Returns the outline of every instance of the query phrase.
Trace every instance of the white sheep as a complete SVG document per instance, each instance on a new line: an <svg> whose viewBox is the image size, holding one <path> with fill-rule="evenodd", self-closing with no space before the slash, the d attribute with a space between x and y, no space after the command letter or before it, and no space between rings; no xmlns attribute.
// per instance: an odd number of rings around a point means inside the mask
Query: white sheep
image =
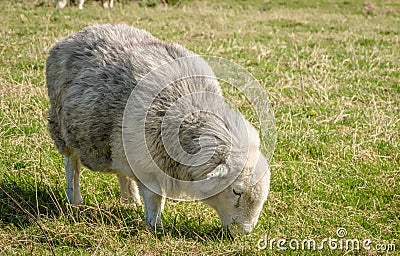
<svg viewBox="0 0 400 256"><path fill-rule="evenodd" d="M68 0L56 0L56 7L57 9L61 9L63 8L68 4ZM112 8L113 6L113 1L115 0L102 0L102 4L104 8ZM85 1L86 0L78 0L78 7L79 9L83 9L83 5Z"/></svg>
<svg viewBox="0 0 400 256"><path fill-rule="evenodd" d="M106 25L89 26L79 32L61 40L51 49L46 64L46 80L51 106L49 110L49 131L60 153L65 156L65 165L67 185L66 192L69 202L75 204L83 203L79 188L79 167L80 163L92 170L115 173L119 179L123 201L131 199L140 204L139 190L144 202L146 221L153 227L161 227L161 214L166 198L175 193L193 195L216 210L224 227L233 232L251 232L257 221L269 191L270 174L268 162L259 150L260 141L257 131L237 112L231 109L221 97L221 90L216 80L202 77L195 74L212 74L212 70L205 61L180 45L164 43L146 32L126 25ZM157 168L174 180L166 182L164 177L156 172ZM141 138L140 124L144 119L146 126ZM129 112L128 102L133 102L133 112ZM189 182L187 186L180 185L179 181ZM195 60L178 62L186 58ZM191 111L187 116L186 109ZM169 66L165 63L174 63Z"/></svg>

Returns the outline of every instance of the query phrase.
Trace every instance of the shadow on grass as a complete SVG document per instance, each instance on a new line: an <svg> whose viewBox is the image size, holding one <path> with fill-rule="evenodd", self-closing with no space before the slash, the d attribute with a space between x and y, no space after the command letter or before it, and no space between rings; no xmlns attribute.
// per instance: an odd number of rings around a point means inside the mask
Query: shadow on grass
<svg viewBox="0 0 400 256"><path fill-rule="evenodd" d="M72 206L66 203L66 201L63 189L52 187L40 181L36 181L31 177L22 176L11 174L12 175L3 174L0 183L0 224L7 225L12 225L21 230L33 225L38 225L42 227L41 218L63 220L63 222L72 225L78 223L95 224L117 227L119 231L117 236L120 238L136 236L138 232L149 230L155 235L155 238L162 240L169 237L174 237L206 242L233 238L229 233L223 230L217 225L199 225L182 221L164 220L164 230L152 231L144 222L143 208L134 209L129 206L124 206L119 204L111 205L92 205Z"/></svg>
<svg viewBox="0 0 400 256"><path fill-rule="evenodd" d="M198 227L191 227L183 223L178 223L174 225L166 223L164 230L157 233L157 239L163 240L165 235L167 234L169 235L165 237L173 237L187 240L187 239L196 241L207 244L207 243L212 242L224 240L228 240L233 241L234 237L228 231L223 229L220 227L207 225L200 228Z"/></svg>
<svg viewBox="0 0 400 256"><path fill-rule="evenodd" d="M92 206L88 205L75 206L67 204L63 188L55 188L40 181L35 181L34 177L21 175L7 174L2 174L0 182L0 223L7 225L11 224L20 229L23 229L32 224L37 224L39 220L43 218L52 219L64 219L64 222L72 224L78 223L100 223L104 225L135 225L141 217L138 211L133 210L131 207L124 207L120 205L110 206L96 205Z"/></svg>
<svg viewBox="0 0 400 256"><path fill-rule="evenodd" d="M12 224L19 228L23 228L31 224L44 215L51 217L56 217L63 213L63 209L60 203L62 200L59 191L55 191L49 186L41 182L36 182L30 178L23 177L19 177L16 175L11 175L3 174L0 183L0 220L5 224Z"/></svg>

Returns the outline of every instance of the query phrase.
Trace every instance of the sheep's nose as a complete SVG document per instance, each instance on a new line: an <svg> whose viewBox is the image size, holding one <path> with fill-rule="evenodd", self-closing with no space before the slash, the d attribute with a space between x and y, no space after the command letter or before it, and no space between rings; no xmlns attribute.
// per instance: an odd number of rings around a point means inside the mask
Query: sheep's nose
<svg viewBox="0 0 400 256"><path fill-rule="evenodd" d="M253 225L249 224L240 224L242 225L236 224L231 224L228 228L231 233L231 234L236 235L247 235L251 234L253 227Z"/></svg>

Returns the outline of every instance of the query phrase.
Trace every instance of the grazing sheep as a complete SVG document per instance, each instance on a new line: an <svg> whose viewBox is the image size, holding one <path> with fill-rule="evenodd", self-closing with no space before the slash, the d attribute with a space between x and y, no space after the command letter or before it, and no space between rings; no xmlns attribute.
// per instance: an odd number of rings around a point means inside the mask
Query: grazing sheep
<svg viewBox="0 0 400 256"><path fill-rule="evenodd" d="M67 5L68 1L69 0L56 0L56 7L57 9L61 9L65 7ZM102 4L104 8L112 8L113 6L113 1L115 0L102 0ZM83 9L83 5L85 1L86 0L78 0L78 7L79 9Z"/></svg>
<svg viewBox="0 0 400 256"><path fill-rule="evenodd" d="M145 219L153 227L161 227L161 215L166 197L172 197L166 191L192 195L222 188L223 191L200 198L217 211L223 226L234 232L251 232L258 218L269 191L270 174L268 162L258 149L260 143L257 131L237 112L231 109L221 98L221 90L216 80L197 76L195 74L212 74L212 70L202 58L198 57L193 61L178 62L183 59L197 56L180 45L164 43L146 32L126 25L93 25L61 40L51 49L46 64L46 80L51 106L49 110L49 131L60 153L65 156L65 164L67 185L66 191L69 202L79 205L82 201L79 186L79 167L80 163L92 170L115 173L119 179L123 200L132 199L140 204L139 189L145 205ZM164 173L176 180L168 184L154 171L158 167ZM145 120L144 138L140 136L140 121ZM135 112L129 112L126 107L128 102L133 102ZM190 182L194 185L179 186L177 180ZM191 109L190 115L179 112L183 109ZM199 188L195 186L196 182L203 182ZM203 96L204 92L213 96ZM176 112L168 112L175 107ZM147 101L152 103L146 108ZM171 67L165 63L174 63Z"/></svg>

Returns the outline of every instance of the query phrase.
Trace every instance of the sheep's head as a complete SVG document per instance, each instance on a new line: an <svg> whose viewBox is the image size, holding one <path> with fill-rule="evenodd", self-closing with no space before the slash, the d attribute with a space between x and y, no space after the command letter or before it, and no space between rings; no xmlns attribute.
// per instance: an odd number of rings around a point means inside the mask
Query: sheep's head
<svg viewBox="0 0 400 256"><path fill-rule="evenodd" d="M189 181L178 192L183 191L187 194L201 200L215 209L220 217L223 226L227 228L233 233L241 232L246 233L251 232L257 221L268 194L270 175L267 159L260 152L260 141L258 132L241 114L229 106L219 94L205 92L197 92L181 98L175 102L171 112L163 118L162 136L166 139L163 144L170 159L178 163L174 166L172 174L178 179Z"/></svg>
<svg viewBox="0 0 400 256"><path fill-rule="evenodd" d="M239 129L230 128L231 132L236 133L237 143L233 142L228 158L226 159L207 175L210 187L214 187L223 186L227 180L232 180L231 184L219 193L208 198L202 201L215 209L220 217L223 227L228 228L231 233L250 233L257 222L264 203L268 196L270 180L270 173L268 161L259 150L260 144L258 133L250 123L243 119L242 126L238 126L239 122L235 122L235 126Z"/></svg>
<svg viewBox="0 0 400 256"><path fill-rule="evenodd" d="M231 233L250 233L257 222L262 209L263 205L267 198L269 190L270 174L268 163L264 156L259 152L254 152L254 154L258 155L256 164L250 160L248 165L246 165L245 169L235 182L234 182L223 191L212 197L205 199L204 202L214 208L217 212L221 220L223 227L228 228ZM226 167L218 167L221 168L228 168Z"/></svg>

